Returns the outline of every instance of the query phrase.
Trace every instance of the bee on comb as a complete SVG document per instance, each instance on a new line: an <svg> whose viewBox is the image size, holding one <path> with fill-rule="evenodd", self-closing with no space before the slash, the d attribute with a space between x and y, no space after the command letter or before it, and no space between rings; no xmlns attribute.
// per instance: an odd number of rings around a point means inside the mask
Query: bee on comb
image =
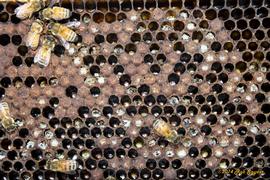
<svg viewBox="0 0 270 180"><path fill-rule="evenodd" d="M55 41L53 37L51 36L45 36L43 39L42 46L38 49L36 54L34 58L34 62L39 64L40 66L44 67L48 66L48 65L50 61L51 55L51 53L55 45Z"/></svg>
<svg viewBox="0 0 270 180"><path fill-rule="evenodd" d="M6 102L1 102L0 105L0 116L1 124L5 130L6 129L9 132L11 132L15 130L17 126L16 125L14 118L11 116L9 106Z"/></svg>
<svg viewBox="0 0 270 180"><path fill-rule="evenodd" d="M78 167L78 163L74 160L70 160L62 159L61 160L57 159L52 159L54 160L49 160L46 162L45 169L53 171L56 171L64 173L71 173L75 171Z"/></svg>
<svg viewBox="0 0 270 180"><path fill-rule="evenodd" d="M179 141L179 136L176 131L172 129L172 128L168 123L161 119L158 119L153 122L153 128L158 135L163 137L170 142L174 143L178 143Z"/></svg>

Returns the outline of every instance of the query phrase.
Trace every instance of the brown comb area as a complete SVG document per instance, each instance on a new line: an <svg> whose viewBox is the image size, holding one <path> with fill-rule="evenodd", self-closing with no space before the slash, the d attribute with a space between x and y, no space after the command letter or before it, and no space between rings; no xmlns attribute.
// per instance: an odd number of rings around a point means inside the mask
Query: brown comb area
<svg viewBox="0 0 270 180"><path fill-rule="evenodd" d="M0 4L0 98L9 104L10 111L19 126L13 133L7 133L4 128L0 128L0 179L92 179L96 180L109 178L122 179L227 179L242 179L248 177L252 179L270 179L270 148L269 143L270 123L270 100L269 96L270 86L270 53L269 49L270 25L269 10L270 4L268 0L135 0L83 0L62 0L58 5L72 10L71 18L60 23L76 19L82 23L76 31L80 40L75 46L85 45L86 53L69 56L68 51L58 42L55 47L48 67L42 68L32 62L36 52L25 47L25 38L34 19L39 16L37 12L31 19L22 21L15 17L14 10L19 4L12 2ZM62 173L43 169L47 160L61 158L77 160L78 167L75 173ZM154 119L163 119L177 132L181 139L179 144L174 144L155 133L152 126Z"/></svg>

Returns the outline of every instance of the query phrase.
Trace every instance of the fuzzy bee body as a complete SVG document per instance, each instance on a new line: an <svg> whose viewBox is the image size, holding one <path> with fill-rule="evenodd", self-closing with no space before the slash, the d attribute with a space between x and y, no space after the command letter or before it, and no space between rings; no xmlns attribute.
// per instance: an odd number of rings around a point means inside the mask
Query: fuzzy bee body
<svg viewBox="0 0 270 180"><path fill-rule="evenodd" d="M1 102L0 105L0 113L1 125L9 132L13 131L14 129L15 131L16 126L14 118L10 115L10 110L8 104L5 102Z"/></svg>
<svg viewBox="0 0 270 180"><path fill-rule="evenodd" d="M27 46L33 49L34 50L38 47L40 39L41 34L43 30L43 23L41 21L37 20L32 23L32 24L29 32L26 39L26 46Z"/></svg>
<svg viewBox="0 0 270 180"><path fill-rule="evenodd" d="M71 11L68 9L60 7L51 7L53 8L48 8L44 9L41 13L41 18L43 18L49 20L51 19L56 20L61 20L69 18L71 15Z"/></svg>
<svg viewBox="0 0 270 180"><path fill-rule="evenodd" d="M163 136L164 138L170 142L175 143L177 143L179 139L179 137L176 131L172 129L168 123L161 119L158 119L154 121L153 126L154 129L159 136Z"/></svg>
<svg viewBox="0 0 270 180"><path fill-rule="evenodd" d="M30 1L16 8L15 11L16 16L21 19L26 19L31 17L33 13L39 11L42 7L42 3L38 0L33 0L31 1Z"/></svg>
<svg viewBox="0 0 270 180"><path fill-rule="evenodd" d="M36 54L34 58L34 62L39 64L40 66L44 67L48 66L48 65L50 61L51 56L51 52L53 49L55 45L55 42L53 38L54 37L48 36L44 38L42 46L38 49Z"/></svg>
<svg viewBox="0 0 270 180"><path fill-rule="evenodd" d="M48 160L46 163L45 168L46 169L53 171L56 171L66 173L72 172L76 170L78 166L78 163L74 160L61 160L56 159L52 160Z"/></svg>
<svg viewBox="0 0 270 180"><path fill-rule="evenodd" d="M55 23L54 22L50 23L48 27L50 32L55 36L56 36L61 39L65 41L72 42L76 42L78 38L77 34L72 30L66 26L59 23Z"/></svg>

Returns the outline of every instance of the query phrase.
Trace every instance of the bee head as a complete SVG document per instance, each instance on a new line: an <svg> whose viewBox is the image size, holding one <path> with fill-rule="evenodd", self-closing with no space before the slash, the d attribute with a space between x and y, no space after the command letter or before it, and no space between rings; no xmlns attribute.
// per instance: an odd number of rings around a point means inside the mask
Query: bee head
<svg viewBox="0 0 270 180"><path fill-rule="evenodd" d="M2 119L2 125L6 130L6 131L10 133L14 131L17 127L17 125L15 123L14 119L11 117L4 117L6 118Z"/></svg>
<svg viewBox="0 0 270 180"><path fill-rule="evenodd" d="M37 20L33 22L32 25L31 29L32 29L39 32L40 34L43 30L43 22L39 20Z"/></svg>
<svg viewBox="0 0 270 180"><path fill-rule="evenodd" d="M51 160L47 160L45 166L43 167L47 170L49 170L51 165Z"/></svg>
<svg viewBox="0 0 270 180"><path fill-rule="evenodd" d="M51 8L46 8L42 10L39 15L41 19L44 19L49 20L51 15L52 15L52 11Z"/></svg>
<svg viewBox="0 0 270 180"><path fill-rule="evenodd" d="M51 35L46 35L44 38L44 44L46 44L50 46L52 48L54 48L56 42L55 38Z"/></svg>

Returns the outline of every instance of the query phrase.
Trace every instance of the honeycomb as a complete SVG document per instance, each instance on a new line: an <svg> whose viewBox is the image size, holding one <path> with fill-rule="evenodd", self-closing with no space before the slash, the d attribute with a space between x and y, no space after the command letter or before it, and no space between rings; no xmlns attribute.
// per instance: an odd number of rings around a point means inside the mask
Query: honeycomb
<svg viewBox="0 0 270 180"><path fill-rule="evenodd" d="M53 5L69 9L72 13L70 18L57 22L64 24L75 21L81 24L73 30L78 36L77 41L71 44L72 48L67 48L58 40L52 50L50 61L47 67L42 67L33 61L37 51L28 47L25 42L28 33L33 21L39 18L39 12L35 12L30 18L23 20L16 17L16 9L23 3L14 1L0 2L0 94L1 102L6 102L17 127L12 133L5 129L1 120L0 137L0 179L21 180L38 179L91 179L95 180L110 179L163 179L167 180L186 179L270 179L270 148L269 144L270 122L270 83L270 50L270 33L269 0L107 0L66 0L56 1ZM76 161L76 169L71 173L46 168L46 163L52 159Z"/></svg>

